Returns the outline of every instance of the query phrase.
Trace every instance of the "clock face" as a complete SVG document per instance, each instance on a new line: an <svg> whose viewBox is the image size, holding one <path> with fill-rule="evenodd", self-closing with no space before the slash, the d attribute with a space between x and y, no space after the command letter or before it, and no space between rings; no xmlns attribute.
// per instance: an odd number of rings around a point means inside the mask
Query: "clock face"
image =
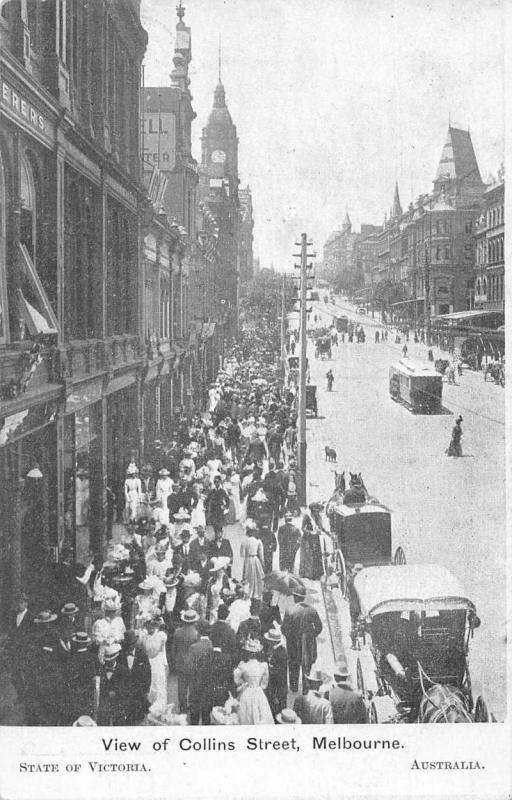
<svg viewBox="0 0 512 800"><path fill-rule="evenodd" d="M217 163L224 163L226 159L226 154L224 151L220 150L213 150L211 158L212 158L212 162Z"/></svg>

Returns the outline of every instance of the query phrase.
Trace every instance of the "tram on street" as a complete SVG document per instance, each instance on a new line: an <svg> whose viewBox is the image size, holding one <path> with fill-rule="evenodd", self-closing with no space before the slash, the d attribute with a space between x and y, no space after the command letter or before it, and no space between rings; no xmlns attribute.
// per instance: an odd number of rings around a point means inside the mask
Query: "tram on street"
<svg viewBox="0 0 512 800"><path fill-rule="evenodd" d="M394 401L402 404L414 413L434 414L442 412L442 392L443 386L442 375L430 365L422 362L406 359L401 359L389 369L389 394Z"/></svg>

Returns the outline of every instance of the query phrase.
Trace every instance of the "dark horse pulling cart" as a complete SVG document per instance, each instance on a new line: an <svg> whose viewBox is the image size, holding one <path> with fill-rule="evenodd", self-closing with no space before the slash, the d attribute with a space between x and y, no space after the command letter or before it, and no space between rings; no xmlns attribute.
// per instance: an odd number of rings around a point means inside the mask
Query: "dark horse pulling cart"
<svg viewBox="0 0 512 800"><path fill-rule="evenodd" d="M356 633L358 689L366 702L371 723L396 722L486 722L494 720L481 696L474 703L467 657L470 639L480 623L474 604L469 600L456 578L444 566L415 564L396 567L370 567L359 572L354 580L353 588L359 605L359 616Z"/></svg>
<svg viewBox="0 0 512 800"><path fill-rule="evenodd" d="M330 336L327 336L316 339L315 356L316 358L327 359L331 359L332 355L332 345Z"/></svg>

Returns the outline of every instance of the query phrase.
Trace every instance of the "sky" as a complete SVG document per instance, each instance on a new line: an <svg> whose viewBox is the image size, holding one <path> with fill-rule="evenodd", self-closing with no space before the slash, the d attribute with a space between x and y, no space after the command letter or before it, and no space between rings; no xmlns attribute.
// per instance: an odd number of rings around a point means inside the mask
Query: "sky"
<svg viewBox="0 0 512 800"><path fill-rule="evenodd" d="M361 223L381 224L392 203L395 181L398 181L402 206L431 189L450 119L452 126L469 129L483 180L496 171L504 158L504 0L237 0L184 0L186 24L192 28L191 90L197 119L193 122L194 156L200 161L200 135L210 110L218 77L218 41L222 38L222 76L228 106L238 131L240 186L251 186L254 208L254 250L264 268L273 264L277 270L290 270L300 233L307 232L320 258L328 234L340 227L347 209L356 232ZM142 0L142 21L149 38L145 61L145 85L169 85L177 19L173 0Z"/></svg>

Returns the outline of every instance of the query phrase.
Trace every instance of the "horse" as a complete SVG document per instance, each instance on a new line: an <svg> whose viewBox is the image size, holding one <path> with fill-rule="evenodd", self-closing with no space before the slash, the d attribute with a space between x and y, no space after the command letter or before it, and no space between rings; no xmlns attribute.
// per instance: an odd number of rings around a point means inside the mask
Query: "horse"
<svg viewBox="0 0 512 800"><path fill-rule="evenodd" d="M350 473L349 487L344 494L343 502L348 505L354 503L364 503L368 497L368 493L361 474L354 473Z"/></svg>
<svg viewBox="0 0 512 800"><path fill-rule="evenodd" d="M419 705L417 723L473 723L468 705L468 701L464 693L448 685L434 683L428 690L424 689L422 698Z"/></svg>

